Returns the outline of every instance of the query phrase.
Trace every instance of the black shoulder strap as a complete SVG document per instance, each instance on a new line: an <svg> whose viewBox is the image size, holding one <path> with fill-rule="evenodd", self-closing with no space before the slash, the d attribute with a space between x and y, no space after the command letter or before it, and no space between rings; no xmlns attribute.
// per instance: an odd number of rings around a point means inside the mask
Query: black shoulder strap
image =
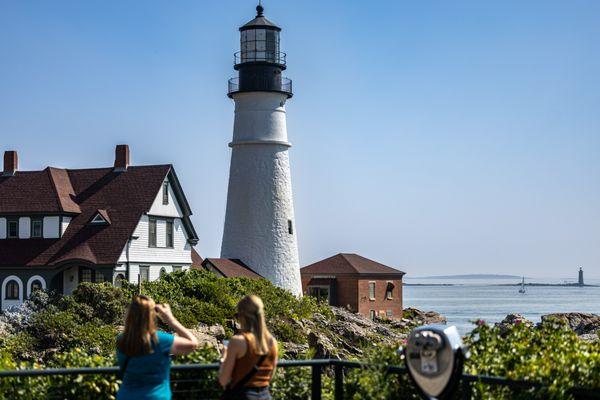
<svg viewBox="0 0 600 400"><path fill-rule="evenodd" d="M261 355L258 361L254 367L239 381L232 387L228 390L234 391L240 389L258 372L259 368L267 357L269 353L262 355Z"/></svg>

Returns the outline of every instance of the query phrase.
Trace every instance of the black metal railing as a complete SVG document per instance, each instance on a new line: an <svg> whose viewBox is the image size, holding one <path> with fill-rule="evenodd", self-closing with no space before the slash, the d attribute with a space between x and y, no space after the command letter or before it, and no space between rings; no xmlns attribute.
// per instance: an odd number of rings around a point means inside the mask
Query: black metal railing
<svg viewBox="0 0 600 400"><path fill-rule="evenodd" d="M402 366L381 367L353 361L329 359L317 359L313 360L281 360L277 367L286 370L294 368L310 368L310 388L304 397L295 390L296 398L310 398L314 400L321 400L323 388L323 376L327 376L335 400L342 400L353 394L349 374L353 371L359 374L361 369L370 368L380 368L389 376L394 376L409 386L403 389L414 392L415 388L408 379L406 369ZM60 379L53 384L63 384L65 388L47 388L47 392L41 393L37 391L38 395L46 399L87 398L84 394L79 396L75 386L87 384L83 376L93 375L102 377L105 384L116 383L117 366L97 368L38 369L0 371L0 388L9 379L17 379L16 384L30 384L34 378ZM203 364L173 365L171 371L171 384L174 399L198 398L203 399L219 399L221 392L216 383L216 374L219 364ZM476 399L475 385L481 385L508 390L507 398L529 398L548 387L543 384L531 381L515 380L499 377L463 374L456 396L457 399ZM575 400L600 399L600 390L573 387L567 391ZM102 399L102 392L93 397L98 400ZM277 391L276 383L273 392Z"/></svg>
<svg viewBox="0 0 600 400"><path fill-rule="evenodd" d="M254 62L265 62L277 64L282 66L286 66L286 53L277 51L256 51L239 51L234 54L234 65L238 65L243 63Z"/></svg>
<svg viewBox="0 0 600 400"><path fill-rule="evenodd" d="M228 95L239 92L262 91L272 91L281 92L287 94L291 97L292 92L292 80L282 76L280 80L274 81L270 80L263 82L258 82L254 81L247 85L240 85L240 81L238 77L229 79L228 84Z"/></svg>

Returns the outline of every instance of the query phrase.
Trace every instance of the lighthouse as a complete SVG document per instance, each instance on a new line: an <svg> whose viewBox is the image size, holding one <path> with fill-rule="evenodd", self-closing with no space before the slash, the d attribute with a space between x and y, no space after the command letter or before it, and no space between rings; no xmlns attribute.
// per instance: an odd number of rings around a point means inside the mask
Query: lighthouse
<svg viewBox="0 0 600 400"><path fill-rule="evenodd" d="M234 55L234 67L239 76L229 80L228 95L235 103L233 138L231 142L231 159L225 220L221 254L222 258L239 259L271 282L297 295L301 295L301 284L292 191L289 155L290 144L288 140L286 124L286 103L292 96L292 80L281 76L286 67L286 54L280 51L280 28L263 15L264 8L259 4L256 8L257 14L255 18L239 28L241 50Z"/></svg>

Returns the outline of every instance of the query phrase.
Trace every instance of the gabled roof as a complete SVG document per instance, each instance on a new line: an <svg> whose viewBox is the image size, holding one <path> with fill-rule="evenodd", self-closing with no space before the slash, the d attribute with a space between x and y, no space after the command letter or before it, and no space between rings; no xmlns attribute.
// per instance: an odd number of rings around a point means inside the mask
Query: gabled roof
<svg viewBox="0 0 600 400"><path fill-rule="evenodd" d="M97 264L116 264L125 246L143 214L149 211L167 176L173 183L174 191L182 207L184 225L191 242L198 241L189 218L191 212L171 165L155 165L151 166L131 166L124 172L115 172L114 168L72 169L47 168L43 171L17 172L14 176L0 177L0 215L24 215L39 214L73 218L60 239L44 239L40 238L0 240L0 266L8 267L54 265L71 260L82 260ZM106 218L110 218L110 225L88 223L102 209Z"/></svg>
<svg viewBox="0 0 600 400"><path fill-rule="evenodd" d="M356 254L351 254L341 253L307 266L301 269L301 274L322 275L397 275L401 276L405 274L404 272L369 259Z"/></svg>
<svg viewBox="0 0 600 400"><path fill-rule="evenodd" d="M238 259L210 258L206 258L202 264L203 268L209 269L209 264L224 276L229 278L234 277L245 277L257 279L264 278L258 274L240 260Z"/></svg>
<svg viewBox="0 0 600 400"><path fill-rule="evenodd" d="M191 251L191 255L192 261L191 268L196 269L200 269L202 268L202 264L204 260L199 254L194 247Z"/></svg>

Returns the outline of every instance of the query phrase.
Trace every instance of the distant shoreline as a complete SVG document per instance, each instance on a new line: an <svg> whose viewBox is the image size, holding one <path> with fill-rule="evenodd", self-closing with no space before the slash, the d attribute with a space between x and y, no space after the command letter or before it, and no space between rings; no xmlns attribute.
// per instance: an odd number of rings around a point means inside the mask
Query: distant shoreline
<svg viewBox="0 0 600 400"><path fill-rule="evenodd" d="M403 283L403 286L443 286L441 287L450 286L497 286L516 287L521 286L521 283L499 284L481 284L477 285L467 284L441 283ZM583 287L600 287L600 285L591 285L587 284L581 285L574 283L553 284L547 283L526 283L525 286L538 287L572 287L576 288Z"/></svg>

